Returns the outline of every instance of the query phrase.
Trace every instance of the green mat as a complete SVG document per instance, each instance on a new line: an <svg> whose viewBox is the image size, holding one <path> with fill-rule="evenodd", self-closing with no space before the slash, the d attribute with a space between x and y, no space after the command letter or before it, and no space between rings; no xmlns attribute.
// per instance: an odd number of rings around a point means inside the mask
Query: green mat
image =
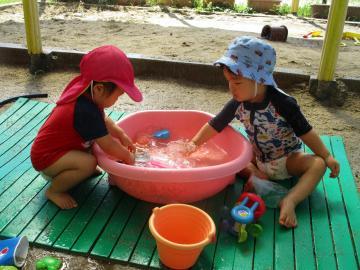
<svg viewBox="0 0 360 270"><path fill-rule="evenodd" d="M0 236L3 238L26 235L33 245L41 246L47 249L57 249L127 264L158 269L162 267L157 254L156 245L148 229L147 222L152 209L155 205L134 199L118 189L108 185L106 174L95 177L71 191L79 204L79 208L63 211L45 199L44 192L49 184L32 168L29 156L31 144L38 130L52 109L53 105L26 99L20 99L0 115ZM341 172L338 180L330 179L327 173L310 198L299 205L297 211L299 227L294 230L285 230L278 225L279 210L269 209L262 219L264 232L258 240L249 239L245 244L238 244L235 238L224 232L218 230L216 244L207 246L193 269L298 269L327 269L342 269L346 270L359 269L360 235L360 202L351 169L347 159L342 138L335 136L325 136L321 138L341 164ZM231 208L242 190L242 182L239 181L211 198L194 204L211 214L218 227L223 204ZM116 120L122 117L122 113L110 112L110 117Z"/></svg>

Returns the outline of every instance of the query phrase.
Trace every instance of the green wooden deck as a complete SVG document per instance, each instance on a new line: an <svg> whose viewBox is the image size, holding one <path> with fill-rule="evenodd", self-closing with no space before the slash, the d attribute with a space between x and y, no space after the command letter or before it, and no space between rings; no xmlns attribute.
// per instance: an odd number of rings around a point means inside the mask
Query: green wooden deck
<svg viewBox="0 0 360 270"><path fill-rule="evenodd" d="M147 221L155 205L134 199L116 188L109 187L106 174L94 177L71 192L79 203L79 208L64 211L60 210L45 198L44 192L49 184L32 168L29 156L31 144L38 130L52 109L53 105L26 99L20 99L0 115L0 237L5 238L20 235L26 235L33 245L41 246L47 249L56 249L131 265L157 269L161 268L154 241L148 229ZM342 269L346 270L359 269L360 237L360 202L351 169L347 159L342 138L323 136L323 140L341 164L341 173L338 180L330 179L327 173L310 198L302 203L297 210L299 225L296 230L285 230L278 225L278 210L269 209L261 220L264 226L264 234L256 241L251 239L244 244L238 244L235 238L224 232L218 231L216 244L210 245L203 252L194 269L295 269L299 270L324 269ZM218 225L223 204L231 207L241 192L243 182L238 182L210 199L194 204L209 213ZM111 112L110 116L114 119L120 119L123 113Z"/></svg>

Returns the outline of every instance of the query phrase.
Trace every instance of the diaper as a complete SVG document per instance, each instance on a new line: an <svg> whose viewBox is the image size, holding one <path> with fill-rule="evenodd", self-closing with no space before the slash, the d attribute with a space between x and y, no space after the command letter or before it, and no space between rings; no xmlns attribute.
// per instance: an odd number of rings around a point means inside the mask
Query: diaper
<svg viewBox="0 0 360 270"><path fill-rule="evenodd" d="M267 162L261 162L260 160L256 159L257 166L259 170L263 172L272 180L281 180L288 179L292 177L288 172L286 167L286 163L288 158L292 153L291 152L288 156L285 156L281 158ZM293 153L298 152L303 151L299 150L294 152Z"/></svg>

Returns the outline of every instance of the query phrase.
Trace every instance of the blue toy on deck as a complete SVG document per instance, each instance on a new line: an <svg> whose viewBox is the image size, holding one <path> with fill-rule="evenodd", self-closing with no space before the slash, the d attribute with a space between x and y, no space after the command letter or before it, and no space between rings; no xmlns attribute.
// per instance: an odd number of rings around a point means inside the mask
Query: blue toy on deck
<svg viewBox="0 0 360 270"><path fill-rule="evenodd" d="M229 213L226 214L227 218L223 220L222 226L225 230L229 232L233 235L238 237L238 242L242 243L246 241L248 237L248 233L254 237L257 237L261 234L263 230L261 225L255 223L257 219L258 219L265 213L266 209L264 201L258 196L252 193L243 193L239 198L236 205L232 208L229 216ZM224 210L228 213L228 208Z"/></svg>

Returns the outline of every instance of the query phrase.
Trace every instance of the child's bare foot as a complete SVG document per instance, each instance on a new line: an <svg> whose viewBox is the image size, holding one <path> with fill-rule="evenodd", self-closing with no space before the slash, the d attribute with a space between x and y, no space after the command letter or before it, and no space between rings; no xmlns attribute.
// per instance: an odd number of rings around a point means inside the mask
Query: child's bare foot
<svg viewBox="0 0 360 270"><path fill-rule="evenodd" d="M297 226L297 220L295 212L295 208L296 206L294 202L290 199L288 199L285 197L280 203L280 212L279 223L284 226L288 228L292 228Z"/></svg>
<svg viewBox="0 0 360 270"><path fill-rule="evenodd" d="M46 197L59 207L62 209L69 209L77 207L77 204L75 200L67 193L60 193L54 192L49 189L46 192Z"/></svg>

